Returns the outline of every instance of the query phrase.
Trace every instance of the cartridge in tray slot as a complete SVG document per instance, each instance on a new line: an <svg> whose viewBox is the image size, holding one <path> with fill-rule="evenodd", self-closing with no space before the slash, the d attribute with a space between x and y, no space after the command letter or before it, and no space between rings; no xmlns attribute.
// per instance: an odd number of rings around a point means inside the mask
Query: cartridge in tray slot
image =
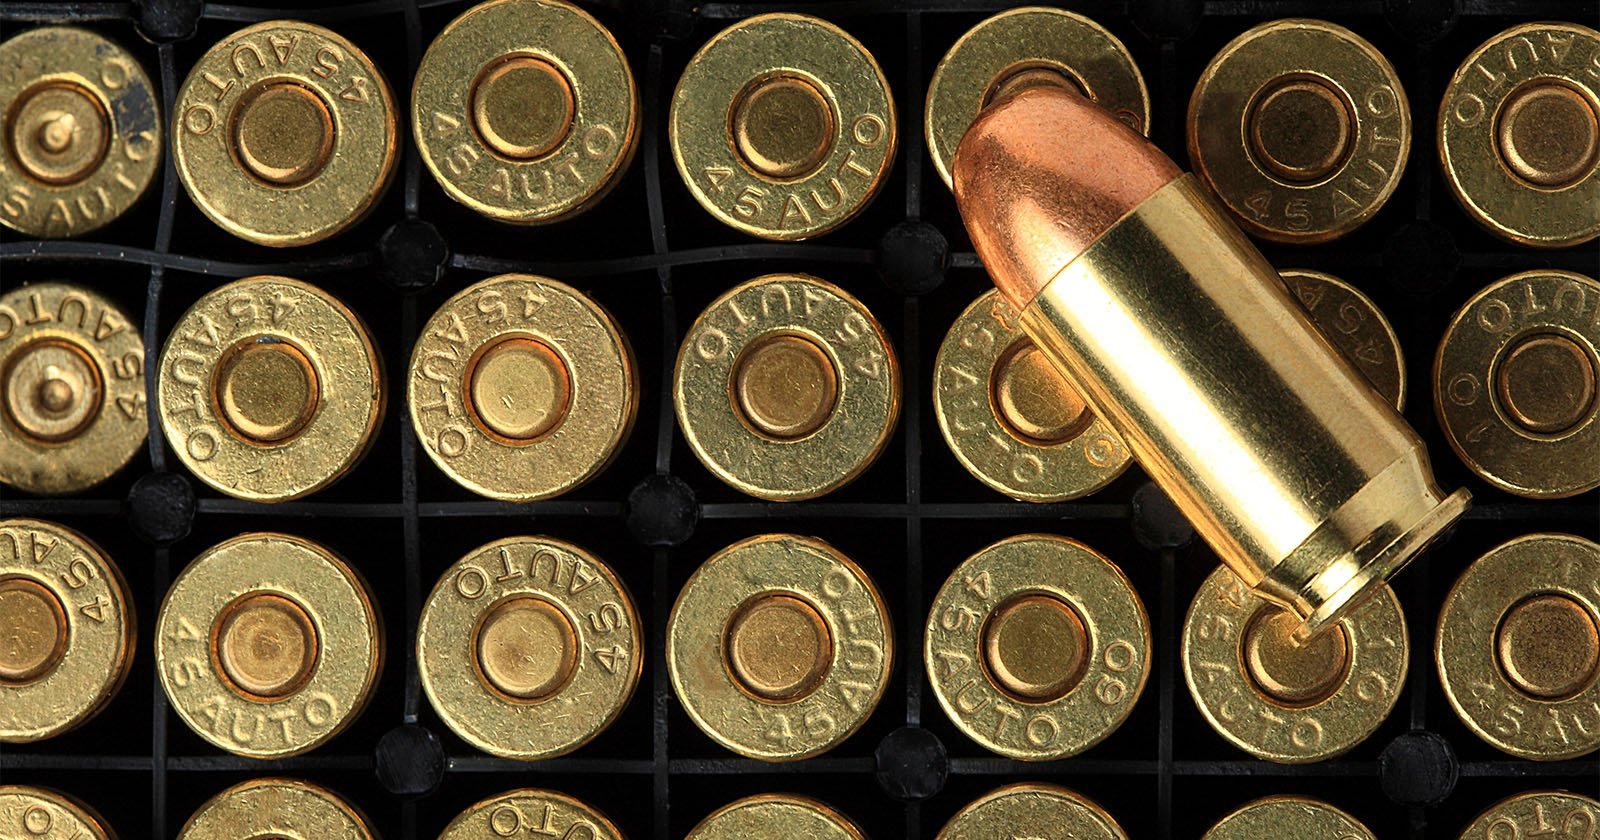
<svg viewBox="0 0 1600 840"><path fill-rule="evenodd" d="M411 127L426 166L449 197L491 219L518 224L543 224L569 218L593 206L615 186L635 156L640 128L638 92L625 54L613 35L587 12L561 0L493 0L474 6L446 26L429 47L419 66L412 93Z"/></svg>
<svg viewBox="0 0 1600 840"><path fill-rule="evenodd" d="M577 546L552 538L528 536L502 539L476 548L445 571L426 601L417 629L417 657L422 685L435 711L452 731L476 748L501 757L526 760L558 757L577 749L604 731L626 707L641 675L644 658L639 614L625 587L606 564Z"/></svg>
<svg viewBox="0 0 1600 840"><path fill-rule="evenodd" d="M364 217L388 188L398 160L398 120L393 93L378 67L348 39L321 26L290 20L271 20L243 28L212 46L198 61L179 90L173 126L173 148L178 176L195 205L216 224L239 238L274 247L306 245L337 235Z"/></svg>
<svg viewBox="0 0 1600 840"><path fill-rule="evenodd" d="M1063 758L1084 752L1113 733L1133 709L1149 675L1151 634L1145 607L1120 568L1080 542L1052 535L1032 534L1009 538L984 548L958 566L935 596L925 627L924 664L937 701L959 730L991 751L1018 760L1039 761Z"/></svg>
<svg viewBox="0 0 1600 840"><path fill-rule="evenodd" d="M690 578L675 601L668 623L666 657L674 691L689 716L712 740L741 755L768 761L791 761L824 753L854 733L871 715L886 688L893 660L893 632L888 610L871 579L854 562L824 541L790 534L769 534L737 542L708 559Z"/></svg>
<svg viewBox="0 0 1600 840"><path fill-rule="evenodd" d="M241 499L263 502L287 501L313 493L343 477L369 450L388 403L381 360L364 322L338 299L309 284L287 277L255 276L221 286L203 296L177 321L163 348L157 392L159 417L172 452L196 477L219 492Z"/></svg>
<svg viewBox="0 0 1600 840"><path fill-rule="evenodd" d="M450 822L439 836L438 840L479 840L486 837L545 836L576 840L623 840L623 834L603 814L580 800L556 791L524 788L489 797L470 806Z"/></svg>
<svg viewBox="0 0 1600 840"><path fill-rule="evenodd" d="M385 654L381 621L367 584L344 560L319 543L285 534L258 532L241 535L206 550L184 569L168 590L157 621L156 654L158 674L171 707L190 728L207 741L234 754L257 758L281 758L309 752L343 731L364 710L376 684Z"/></svg>
<svg viewBox="0 0 1600 840"><path fill-rule="evenodd" d="M0 743L25 743L43 740L73 730L99 713L116 695L129 671L134 654L135 622L132 599L119 569L99 547L77 532L54 523L31 519L4 519L0 521L0 641Z"/></svg>
<svg viewBox="0 0 1600 840"><path fill-rule="evenodd" d="M865 835L846 817L826 804L804 796L768 793L743 798L723 806L700 821L686 836L685 840L780 840L784 838L805 837L814 840L866 840Z"/></svg>
<svg viewBox="0 0 1600 840"><path fill-rule="evenodd" d="M139 61L117 44L85 29L63 26L49 26L26 30L0 43L0 113L4 114L4 138L0 145L0 223L26 235L52 238L80 236L100 228L126 212L144 193L162 164L163 128L157 93Z"/></svg>
<svg viewBox="0 0 1600 840"><path fill-rule="evenodd" d="M860 212L879 191L893 162L899 130L887 79L871 54L859 41L829 22L804 14L772 13L747 18L717 34L693 56L675 88L668 126L673 158L686 185L699 203L718 220L750 235L773 240L801 240L832 231Z"/></svg>
<svg viewBox="0 0 1600 840"><path fill-rule="evenodd" d="M1312 19L1283 19L1255 26L1226 45L1204 70L1191 95L1187 119L1188 150L1196 174L1246 232L1273 241L1308 244L1337 239L1368 221L1386 203L1402 176L1411 143L1410 107L1394 68L1378 49L1345 27Z"/></svg>
<svg viewBox="0 0 1600 840"><path fill-rule="evenodd" d="M359 809L333 791L311 782L282 778L259 778L240 783L221 792L202 805L187 821L178 835L178 840L233 840L244 837L267 838L302 836L319 840L377 840L377 835Z"/></svg>
<svg viewBox="0 0 1600 840"><path fill-rule="evenodd" d="M1466 568L1449 592L1439 613L1435 658L1444 693L1465 725L1486 742L1511 755L1536 760L1572 759L1600 748L1600 545L1579 536L1537 532L1498 545Z"/></svg>
<svg viewBox="0 0 1600 840"><path fill-rule="evenodd" d="M1069 500L1096 492L1123 473L1132 457L1121 438L1091 410L1073 385L1050 364L1018 326L1016 310L998 291L989 290L967 307L951 327L936 356L933 374L935 416L947 445L973 476L992 488L1017 500L1047 502Z"/></svg>
<svg viewBox="0 0 1600 840"><path fill-rule="evenodd" d="M1202 840L1253 840L1264 837L1290 837L1314 840L1376 840L1375 835L1353 816L1330 804L1311 797L1295 795L1277 795L1256 800L1239 808L1220 820L1205 834Z"/></svg>
<svg viewBox="0 0 1600 840"><path fill-rule="evenodd" d="M143 340L138 328L110 301L91 290L63 283L48 282L20 286L0 296L0 390L3 394L0 425L8 433L0 436L0 481L25 491L52 495L76 492L97 485L124 467L145 443L149 427L145 390Z"/></svg>
<svg viewBox="0 0 1600 840"><path fill-rule="evenodd" d="M929 153L936 169L947 185L951 184L950 163L960 139L979 112L990 103L1021 89L1044 84L1071 88L1110 111L1135 130L1148 135L1151 113L1149 94L1141 72L1123 42L1092 19L1068 10L1037 6L1009 9L984 20L962 35L939 62L929 83L924 124Z"/></svg>
<svg viewBox="0 0 1600 840"><path fill-rule="evenodd" d="M1066 788L1046 783L1020 783L999 788L975 800L953 816L937 835L937 840L985 840L989 838L1009 836L1048 836L1052 832L1083 840L1127 840L1127 835L1112 816L1092 800Z"/></svg>
<svg viewBox="0 0 1600 840"><path fill-rule="evenodd" d="M609 314L587 295L558 281L532 275L508 274L479 281L446 301L422 328L408 370L408 407L418 438L431 460L455 482L482 496L508 501L531 501L560 495L590 480L610 463L631 431L638 409L639 385L634 356L626 338Z"/></svg>
<svg viewBox="0 0 1600 840"><path fill-rule="evenodd" d="M1436 353L1433 374L1435 408L1447 440L1464 463L1482 478L1503 491L1530 498L1564 498L1600 487L1600 398L1600 283L1589 277L1565 271L1537 270L1513 274L1479 291L1453 316Z"/></svg>
<svg viewBox="0 0 1600 840"><path fill-rule="evenodd" d="M0 836L20 838L46 838L69 837L75 840L115 840L116 836L110 825L91 808L71 797L50 789L21 785L0 786Z"/></svg>
<svg viewBox="0 0 1600 840"><path fill-rule="evenodd" d="M1539 22L1516 25L1490 38L1464 60L1446 87L1438 115L1437 148L1446 181L1466 214L1496 237L1541 249L1565 247L1587 242L1600 233L1600 93L1600 31L1574 23Z"/></svg>
<svg viewBox="0 0 1600 840"><path fill-rule="evenodd" d="M1211 726L1229 742L1258 758L1281 763L1310 763L1340 755L1368 737L1387 718L1404 686L1409 659L1409 642L1398 598L1385 585L1330 629L1303 643L1292 638L1298 620L1291 612L1251 594L1230 570L1220 566L1204 581L1190 608L1182 630L1182 670L1192 698Z"/></svg>
<svg viewBox="0 0 1600 840"><path fill-rule="evenodd" d="M1600 801L1581 794L1555 790L1542 790L1519 793L1497 802L1482 813L1460 834L1460 840L1473 840L1490 837L1531 837L1543 833L1570 833L1578 827L1600 825Z"/></svg>
<svg viewBox="0 0 1600 840"><path fill-rule="evenodd" d="M881 454L898 418L901 399L899 365L883 328L863 304L839 287L806 274L774 274L755 278L732 289L708 306L691 326L678 353L672 392L680 430L701 462L727 484L753 497L782 501L816 498L855 480Z"/></svg>

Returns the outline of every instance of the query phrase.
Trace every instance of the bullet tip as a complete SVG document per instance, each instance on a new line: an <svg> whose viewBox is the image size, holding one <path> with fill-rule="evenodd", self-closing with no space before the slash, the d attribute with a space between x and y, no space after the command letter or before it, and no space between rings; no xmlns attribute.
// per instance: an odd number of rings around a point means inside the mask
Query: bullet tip
<svg viewBox="0 0 1600 840"><path fill-rule="evenodd" d="M1037 87L1026 89L988 108L970 127L955 151L952 182L959 208L978 253L1000 291L1018 308L1025 308L1041 288L1107 230L1150 195L1182 173L1154 144L1087 99L1063 88Z"/></svg>

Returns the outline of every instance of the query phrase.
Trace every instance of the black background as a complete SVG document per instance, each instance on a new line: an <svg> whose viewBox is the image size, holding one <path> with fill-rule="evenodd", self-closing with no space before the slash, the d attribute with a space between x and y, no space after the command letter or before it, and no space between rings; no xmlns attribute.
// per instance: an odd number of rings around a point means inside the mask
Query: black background
<svg viewBox="0 0 1600 840"><path fill-rule="evenodd" d="M843 810L873 838L929 838L962 805L1002 783L1038 779L1069 785L1107 807L1132 837L1196 837L1231 809L1272 792L1317 795L1353 813L1381 838L1452 838L1490 802L1523 790L1558 787L1600 796L1600 758L1540 764L1509 758L1476 738L1459 722L1440 691L1430 655L1437 607L1460 569L1496 543L1537 530L1596 535L1600 493L1545 503L1510 498L1471 476L1445 444L1432 413L1429 366L1448 317L1476 290L1513 271L1551 267L1596 274L1596 245L1546 253L1510 245L1481 232L1457 206L1438 172L1433 125L1445 81L1472 48L1511 24L1544 18L1596 24L1597 3L1538 0L1075 2L1069 7L1102 23L1127 44L1152 91L1154 140L1183 162L1183 115L1194 79L1221 46L1250 26L1279 17L1318 16L1352 28L1391 58L1411 101L1414 149L1399 189L1371 223L1330 245L1262 247L1276 266L1322 269L1352 282L1375 300L1402 337L1410 382L1406 416L1427 439L1442 486L1471 488L1477 503L1452 535L1397 578L1413 641L1409 681L1394 712L1373 736L1341 759L1295 768L1254 760L1217 737L1192 704L1176 662L1177 634L1192 594L1215 563L1136 468L1092 498L1050 506L1010 502L971 479L945 447L931 412L929 368L945 329L987 283L948 193L926 155L920 119L928 75L957 36L1005 4L964 0L855 0L767 5L656 0L587 5L622 41L641 89L643 132L639 155L615 191L586 215L543 228L514 228L486 220L449 200L423 168L407 135L397 182L367 220L330 241L279 251L232 238L206 220L183 194L170 160L142 202L86 241L36 241L0 232L0 286L56 278L104 293L144 327L150 375L169 327L202 293L237 277L269 272L307 279L346 301L369 323L386 364L392 405L371 455L338 484L303 501L269 506L225 498L189 479L153 424L148 445L117 478L73 498L39 499L0 487L0 516L50 517L103 545L128 576L139 618L138 652L129 682L100 717L53 741L0 749L0 782L53 785L95 805L124 837L173 837L202 801L243 778L283 774L325 783L364 809L386 839L432 838L460 811L482 797L523 786L561 789L603 810L631 838L676 838L732 798L767 790L812 794ZM644 393L638 426L616 462L594 482L557 500L521 505L485 501L452 484L419 451L404 411L404 370L418 326L453 292L506 270L542 273L584 288L615 315L638 352ZM389 659L372 705L344 734L307 756L269 763L232 756L206 744L170 712L154 675L150 628L168 583L201 550L244 531L278 529L321 541L347 557L371 581L387 624ZM900 115L900 155L875 204L838 231L806 244L760 243L719 224L696 204L680 181L664 140L665 105L688 56L723 26L754 13L801 10L832 20L863 41L887 72ZM905 411L882 459L855 483L818 501L782 504L749 500L720 483L697 462L674 427L668 384L678 339L705 304L739 281L770 271L807 271L844 286L876 313L898 346L904 370ZM895 618L897 663L885 699L860 732L823 757L777 766L735 757L700 734L673 697L661 652L667 610L696 564L733 540L783 529L823 537L857 560L877 582ZM1156 637L1151 680L1128 721L1106 742L1076 759L1031 765L994 757L951 727L922 678L921 631L929 599L955 564L991 541L1029 530L1073 535L1108 555L1126 571L1150 610ZM446 730L419 691L411 642L421 601L444 568L478 543L525 532L575 541L605 559L627 583L646 623L647 664L637 693L614 727L571 756L526 765L479 754ZM74 21L116 40L144 62L168 113L184 75L209 45L248 23L289 15L335 28L370 54L392 82L405 126L410 79L429 40L471 3L391 0L279 7L156 0L144 2L0 4L5 38L41 21Z"/></svg>

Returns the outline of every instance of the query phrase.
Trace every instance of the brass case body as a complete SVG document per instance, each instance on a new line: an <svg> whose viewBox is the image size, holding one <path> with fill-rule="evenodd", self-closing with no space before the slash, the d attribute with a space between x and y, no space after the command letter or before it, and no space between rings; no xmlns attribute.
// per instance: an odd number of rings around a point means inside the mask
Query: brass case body
<svg viewBox="0 0 1600 840"><path fill-rule="evenodd" d="M1298 613L1305 621L1296 635L1307 638L1331 623L1448 526L1468 505L1465 490L1446 498L1432 479L1424 444L1402 419L1319 334L1292 299L1277 274L1203 193L1194 177L1185 174L1151 195L1057 274L1022 313L1021 325L1129 445L1139 463L1175 502L1220 557L1253 591Z"/></svg>

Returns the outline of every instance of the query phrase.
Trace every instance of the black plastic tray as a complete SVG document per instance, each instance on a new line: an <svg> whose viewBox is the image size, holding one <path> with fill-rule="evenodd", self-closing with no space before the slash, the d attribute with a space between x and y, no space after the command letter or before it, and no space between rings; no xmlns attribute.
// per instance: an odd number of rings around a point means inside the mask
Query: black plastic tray
<svg viewBox="0 0 1600 840"><path fill-rule="evenodd" d="M931 413L929 367L945 329L988 282L925 150L920 117L929 73L961 32L1005 5L967 0L859 0L781 4L618 1L592 9L621 39L640 84L645 116L639 157L616 191L589 214L547 228L521 229L492 224L451 202L424 171L408 141L396 185L366 221L333 241L273 251L231 238L205 220L182 193L171 163L135 210L86 241L37 241L0 235L0 285L59 278L105 293L143 323L150 379L162 341L180 313L209 288L257 272L294 275L329 289L365 317L387 363L393 405L371 456L339 484L304 501L268 506L224 498L189 480L153 424L148 446L120 476L80 496L47 500L0 489L0 516L47 517L81 530L106 548L130 580L141 624L133 675L109 709L84 728L48 742L0 750L0 781L57 786L94 804L124 837L172 838L203 800L243 778L280 774L324 782L363 808L386 839L429 838L476 799L524 785L564 790L603 810L632 838L679 838L708 812L739 796L768 790L812 794L843 810L875 838L931 838L956 809L1001 783L1039 779L1070 785L1104 805L1133 837L1196 837L1233 807L1270 792L1318 795L1353 813L1382 838L1452 838L1488 803L1521 790L1558 787L1600 796L1600 758L1544 763L1511 759L1478 740L1456 718L1439 689L1430 651L1439 601L1462 567L1499 541L1537 530L1600 532L1600 494L1538 504L1506 496L1472 477L1445 445L1432 414L1428 369L1448 316L1477 289L1510 272L1548 266L1596 274L1596 246L1544 253L1508 245L1476 229L1455 204L1438 174L1432 129L1444 82L1467 53L1492 34L1523 20L1597 21L1596 2L1443 0L1072 2L1127 43L1153 92L1153 138L1181 162L1184 109L1195 77L1222 44L1255 23L1290 15L1329 18L1372 40L1396 65L1411 102L1416 140L1400 189L1370 224L1332 245L1264 248L1277 266L1325 269L1358 285L1385 311L1402 337L1410 379L1406 416L1427 439L1442 483L1472 488L1478 502L1451 536L1397 579L1413 641L1410 679L1392 716L1348 756L1309 766L1270 765L1231 748L1204 723L1182 683L1175 651L1184 611L1215 559L1137 468L1085 501L1039 506L1002 499L966 474L943 444ZM481 500L454 485L421 456L404 412L404 370L418 326L453 291L505 270L540 272L586 289L615 314L640 354L645 397L638 426L619 459L595 482L559 499L521 506ZM307 756L275 762L238 758L207 745L170 713L152 671L151 624L170 579L201 550L240 531L283 530L326 542L366 573L386 619L390 657L374 702L347 732ZM689 55L734 19L772 10L806 11L837 22L872 49L892 84L900 116L900 155L884 192L857 220L813 243L769 245L717 224L682 187L664 141L664 106ZM770 271L807 271L844 285L880 316L902 355L906 399L901 423L883 458L856 483L819 501L780 505L743 498L702 469L675 430L668 383L678 339L701 308L734 283ZM732 541L773 530L820 535L854 557L878 582L896 621L897 662L887 696L859 733L823 757L777 766L732 756L698 732L672 695L661 651L668 608L697 563ZM1105 743L1075 759L1030 765L993 756L952 728L923 679L921 631L929 598L956 563L993 540L1033 530L1080 537L1122 565L1145 600L1155 625L1154 672L1131 718ZM648 623L648 665L636 696L613 728L572 756L529 764L496 759L469 748L444 727L420 693L412 643L421 600L445 567L478 543L520 532L559 535L597 552L624 578ZM43 20L81 23L117 40L144 61L169 114L179 83L208 45L252 21L292 16L332 26L371 54L405 103L416 64L433 35L471 3L391 0L281 7L152 0L141 2L0 4L4 37Z"/></svg>

